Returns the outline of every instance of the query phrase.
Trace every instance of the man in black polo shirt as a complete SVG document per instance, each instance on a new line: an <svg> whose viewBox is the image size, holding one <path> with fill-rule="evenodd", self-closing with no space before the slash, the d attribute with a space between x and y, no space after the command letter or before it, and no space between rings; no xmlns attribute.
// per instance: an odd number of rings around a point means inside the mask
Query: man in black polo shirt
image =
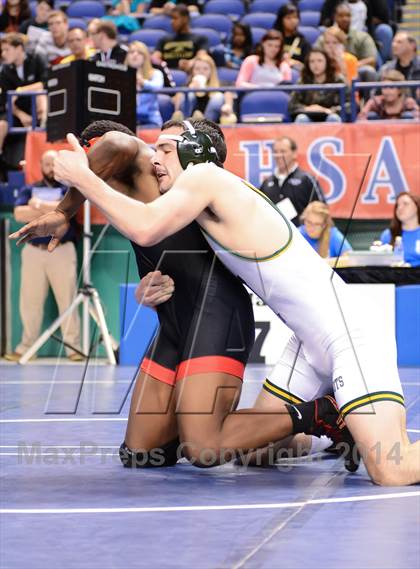
<svg viewBox="0 0 420 569"><path fill-rule="evenodd" d="M0 171L2 164L2 155L4 142L8 132L7 111L7 91L11 91L33 84L33 91L41 90L46 79L47 68L45 64L39 56L27 54L25 50L25 36L18 33L4 34L0 41L3 64L0 75ZM31 102L30 97L18 97L14 100L12 113L15 126L23 126L28 127L32 125ZM39 96L37 100L37 111L39 123L44 124L46 120L46 113L47 109L45 96Z"/></svg>
<svg viewBox="0 0 420 569"><path fill-rule="evenodd" d="M157 64L164 60L170 68L178 68L188 72L192 59L201 52L207 53L208 49L208 42L206 36L191 33L190 28L190 16L188 8L185 4L179 4L171 11L172 27L175 32L164 37L158 42L156 49L152 55L152 58Z"/></svg>
<svg viewBox="0 0 420 569"><path fill-rule="evenodd" d="M310 174L299 168L297 161L297 145L295 141L289 137L284 136L274 141L273 147L273 153L276 165L274 173L264 181L260 189L265 194L275 203L285 216L297 226L301 224L299 217L309 203L316 200L325 202L325 198L317 180Z"/></svg>
<svg viewBox="0 0 420 569"><path fill-rule="evenodd" d="M50 254L47 249L50 238L37 238L26 244L22 250L21 265L20 312L23 329L21 341L13 352L4 356L10 361L17 361L33 344L40 334L43 317L44 306L50 284L61 315L68 308L77 293L77 257L74 243L76 236L74 221L73 224L56 249ZM53 175L53 162L57 153L53 151L46 151L41 158L42 179L33 185L22 187L15 202L14 215L17 222L26 223L44 214L54 210L68 189L56 182ZM62 325L62 335L65 343L80 351L80 321L78 313L75 309ZM72 361L81 361L82 357L72 349L66 348L68 358Z"/></svg>

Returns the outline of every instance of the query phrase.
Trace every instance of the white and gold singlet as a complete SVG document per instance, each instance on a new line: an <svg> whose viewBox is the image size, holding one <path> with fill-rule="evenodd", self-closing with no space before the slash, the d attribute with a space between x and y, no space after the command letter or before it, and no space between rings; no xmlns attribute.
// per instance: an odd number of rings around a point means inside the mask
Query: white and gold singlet
<svg viewBox="0 0 420 569"><path fill-rule="evenodd" d="M372 402L383 400L389 400L404 404L401 385L398 375L395 338L384 332L384 337L379 338L377 332L373 333L354 299L354 295L349 295L348 286L312 248L298 231L264 195L247 183L248 191L255 191L277 210L283 233L286 228L289 235L286 244L270 256L263 258L250 258L226 249L203 230L204 235L222 262L264 301L294 333L276 366L263 386L267 391L289 402L313 399L333 390L343 414L364 407L363 412L372 412Z"/></svg>

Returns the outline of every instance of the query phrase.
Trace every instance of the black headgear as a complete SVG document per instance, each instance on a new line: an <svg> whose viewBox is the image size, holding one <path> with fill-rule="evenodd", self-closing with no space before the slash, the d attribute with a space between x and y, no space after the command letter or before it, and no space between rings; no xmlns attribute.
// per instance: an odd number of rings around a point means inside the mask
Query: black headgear
<svg viewBox="0 0 420 569"><path fill-rule="evenodd" d="M217 162L219 158L216 150L209 135L200 131L196 131L189 121L182 121L186 129L181 135L166 135L177 142L177 151L181 166L185 170L190 163L195 164L207 162Z"/></svg>

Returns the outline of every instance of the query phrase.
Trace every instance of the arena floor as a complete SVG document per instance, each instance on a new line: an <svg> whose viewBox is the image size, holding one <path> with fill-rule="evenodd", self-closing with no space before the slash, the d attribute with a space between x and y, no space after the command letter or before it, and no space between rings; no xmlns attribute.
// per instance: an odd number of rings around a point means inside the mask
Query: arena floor
<svg viewBox="0 0 420 569"><path fill-rule="evenodd" d="M184 462L172 468L152 470L131 470L122 468L116 453L124 435L127 410L127 400L120 415L119 410L135 369L90 365L82 387L83 366L32 363L26 366L0 364L1 392L1 438L0 443L1 491L0 559L2 569L228 568L395 569L414 569L419 567L420 487L380 488L371 483L363 467L353 476L345 471L341 460L327 455L285 462L277 468L264 469L239 467L232 464L206 470L197 469ZM409 434L412 440L420 439L420 368L400 370L407 403ZM252 404L267 369L262 366L248 366L241 406Z"/></svg>

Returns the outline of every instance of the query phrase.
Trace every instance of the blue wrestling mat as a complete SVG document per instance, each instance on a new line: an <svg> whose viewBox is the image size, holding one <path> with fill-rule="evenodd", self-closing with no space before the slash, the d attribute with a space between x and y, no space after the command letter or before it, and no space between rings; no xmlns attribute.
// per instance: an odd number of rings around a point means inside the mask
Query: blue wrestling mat
<svg viewBox="0 0 420 569"><path fill-rule="evenodd" d="M212 569L219 568L402 569L419 568L420 487L386 488L373 486L362 466L357 474L346 473L341 460L324 453L311 458L285 461L279 466L266 469L238 467L232 464L205 470L197 469L183 461L173 468L151 470L128 470L121 466L117 453L125 432L128 403L118 412L131 381L135 369L100 366L89 368L82 390L80 384L83 366L30 364L26 366L0 365L1 389L1 438L0 442L1 486L0 569L92 569L171 568ZM407 404L409 437L414 440L420 439L420 368L400 370ZM249 366L240 407L252 404L267 370L262 366ZM75 410L68 409L70 400Z"/></svg>

